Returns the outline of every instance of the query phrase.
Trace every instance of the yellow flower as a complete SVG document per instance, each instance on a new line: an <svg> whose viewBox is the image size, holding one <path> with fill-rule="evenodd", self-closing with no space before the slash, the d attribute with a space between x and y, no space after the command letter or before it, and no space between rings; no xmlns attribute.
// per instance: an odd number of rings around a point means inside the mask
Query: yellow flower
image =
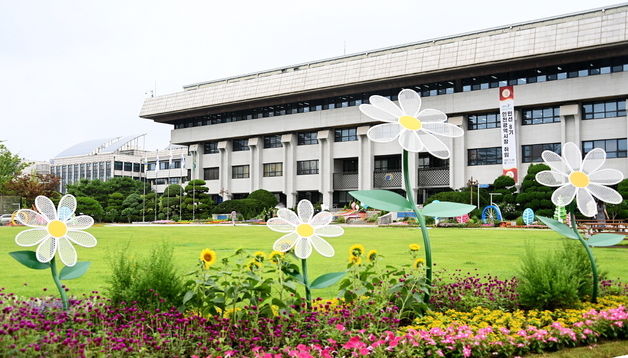
<svg viewBox="0 0 628 358"><path fill-rule="evenodd" d="M409 244L409 246L408 246L410 250L410 251L415 252L420 250L420 246L418 244L414 243L413 244Z"/></svg>
<svg viewBox="0 0 628 358"><path fill-rule="evenodd" d="M359 257L363 255L365 251L366 251L364 246L360 244L355 244L350 247L349 252L350 256L352 256Z"/></svg>
<svg viewBox="0 0 628 358"><path fill-rule="evenodd" d="M204 268L207 269L211 266L216 262L217 258L216 252L212 250L206 248L201 251L199 259L204 264Z"/></svg>
<svg viewBox="0 0 628 358"><path fill-rule="evenodd" d="M370 250L367 255L369 262L373 262L377 259L378 255L377 251L375 250Z"/></svg>
<svg viewBox="0 0 628 358"><path fill-rule="evenodd" d="M258 261L254 260L251 260L247 265L247 269L251 271L256 271L262 268L262 263Z"/></svg>
<svg viewBox="0 0 628 358"><path fill-rule="evenodd" d="M283 252L277 251L272 251L269 255L268 257L269 261L273 262L273 263L277 264L283 259L285 255Z"/></svg>
<svg viewBox="0 0 628 358"><path fill-rule="evenodd" d="M266 257L266 255L265 253L261 251L258 251L254 253L253 256L255 260L256 261L260 262L260 263L264 261Z"/></svg>
<svg viewBox="0 0 628 358"><path fill-rule="evenodd" d="M421 258L416 258L418 259L414 260L412 267L416 269L418 269L422 267L424 265L425 261L425 260Z"/></svg>
<svg viewBox="0 0 628 358"><path fill-rule="evenodd" d="M353 265L360 265L362 262L362 258L358 256L350 255L349 258L349 263Z"/></svg>

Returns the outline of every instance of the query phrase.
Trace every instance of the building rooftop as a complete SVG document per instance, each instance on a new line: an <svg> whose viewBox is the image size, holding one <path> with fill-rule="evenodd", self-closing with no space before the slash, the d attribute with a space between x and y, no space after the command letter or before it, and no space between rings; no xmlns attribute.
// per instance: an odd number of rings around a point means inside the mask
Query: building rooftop
<svg viewBox="0 0 628 358"><path fill-rule="evenodd" d="M140 149L140 141L143 141L145 134L141 134L137 135L134 135L92 140L87 141L76 144L66 149L57 155L54 159L79 156L113 153L117 151L129 149Z"/></svg>

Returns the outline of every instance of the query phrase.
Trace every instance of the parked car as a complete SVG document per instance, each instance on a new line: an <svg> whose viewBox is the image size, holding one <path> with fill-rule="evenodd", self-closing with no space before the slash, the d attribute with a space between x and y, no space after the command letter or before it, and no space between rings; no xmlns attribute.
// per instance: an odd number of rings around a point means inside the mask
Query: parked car
<svg viewBox="0 0 628 358"><path fill-rule="evenodd" d="M12 214L4 214L0 216L0 226L4 226L10 224L11 222Z"/></svg>

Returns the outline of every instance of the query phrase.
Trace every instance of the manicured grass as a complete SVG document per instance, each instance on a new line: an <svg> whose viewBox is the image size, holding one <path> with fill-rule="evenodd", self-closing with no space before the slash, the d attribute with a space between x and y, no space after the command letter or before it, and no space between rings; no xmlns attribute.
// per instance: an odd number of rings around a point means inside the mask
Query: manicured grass
<svg viewBox="0 0 628 358"><path fill-rule="evenodd" d="M537 355L531 355L528 357L543 358L599 358L616 357L628 355L628 341L624 341L604 342L602 343L584 347L565 349L557 352Z"/></svg>
<svg viewBox="0 0 628 358"><path fill-rule="evenodd" d="M95 290L104 291L110 272L110 259L119 249L128 246L129 254L144 256L155 246L163 242L172 244L177 265L182 273L195 269L200 251L204 248L214 249L219 255L228 255L238 248L256 251L270 252L274 241L282 235L262 226L240 227L225 226L189 227L172 225L153 227L94 227L89 230L98 240L98 246L90 249L77 247L79 261L91 261L92 265L86 275L78 279L67 282L72 294L77 295ZM545 230L492 229L450 229L441 228L430 230L435 268L452 270L458 268L468 272L477 269L479 273L496 275L502 278L511 278L516 272L520 263L519 257L524 254L527 242L541 252L559 246L564 239L553 232ZM361 243L369 250L376 249L384 258L384 264L400 265L411 263L411 258L408 252L408 243L422 243L419 230L412 228L356 228L348 227L344 236L328 239L337 251L334 258L324 258L315 252L309 261L311 277L315 277L323 273L342 270L346 267L348 250L352 244ZM48 287L48 293L56 293L48 270L37 271L23 267L7 254L12 251L31 249L18 247L14 241L15 235L25 228L15 227L0 227L0 287L24 296L36 296L45 294L41 288ZM627 249L609 248L595 248L594 252L603 271L608 272L608 278L618 278L624 281L628 280ZM332 298L334 291L333 287L315 294Z"/></svg>

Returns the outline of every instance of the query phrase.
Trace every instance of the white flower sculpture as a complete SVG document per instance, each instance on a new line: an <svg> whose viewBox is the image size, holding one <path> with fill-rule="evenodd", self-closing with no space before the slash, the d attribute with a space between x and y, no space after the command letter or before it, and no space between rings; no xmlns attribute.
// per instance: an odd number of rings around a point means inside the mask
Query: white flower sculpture
<svg viewBox="0 0 628 358"><path fill-rule="evenodd" d="M436 135L447 137L459 137L463 135L463 130L455 125L446 123L447 115L440 110L432 109L421 109L421 99L418 93L409 89L404 89L398 94L399 107L387 98L377 95L371 96L369 100L370 104L363 104L359 107L362 113L371 118L389 123L377 125L369 129L367 136L374 142L390 142L398 138L399 144L406 150L410 152L418 152L426 150L435 157L446 159L450 157L450 150Z"/></svg>
<svg viewBox="0 0 628 358"><path fill-rule="evenodd" d="M606 159L606 152L599 148L595 148L588 152L584 159L579 148L573 143L569 142L564 145L562 157L551 151L543 151L542 156L543 160L552 169L536 173L536 181L548 187L559 187L552 195L551 200L555 206L565 206L572 202L575 196L579 212L588 217L595 216L598 211L594 197L611 204L618 204L622 202L623 198L618 192L604 185L615 185L623 180L623 174L619 170L611 169L601 169Z"/></svg>
<svg viewBox="0 0 628 358"><path fill-rule="evenodd" d="M74 266L77 261L77 255L72 243L85 247L94 247L97 243L96 238L87 232L81 231L92 226L95 221L89 216L84 215L78 216L74 215L77 205L75 197L71 195L65 195L60 199L57 210L51 200L44 196L38 196L35 200L35 206L39 212L28 209L20 209L16 215L16 220L22 224L34 228L18 233L15 239L16 243L20 246L26 247L38 245L36 252L36 259L43 263L50 262L58 251L61 261L67 266Z"/></svg>
<svg viewBox="0 0 628 358"><path fill-rule="evenodd" d="M345 232L341 227L333 225L329 225L332 220L332 214L326 211L322 211L314 216L314 209L310 201L306 200L301 200L297 206L297 210L298 216L291 210L283 208L278 210L278 217L270 219L267 224L268 228L277 232L288 233L275 241L273 248L275 251L286 252L293 248L296 256L301 259L306 259L311 255L313 246L322 256L331 257L335 252L332 246L320 236L329 237L335 237L340 236Z"/></svg>

